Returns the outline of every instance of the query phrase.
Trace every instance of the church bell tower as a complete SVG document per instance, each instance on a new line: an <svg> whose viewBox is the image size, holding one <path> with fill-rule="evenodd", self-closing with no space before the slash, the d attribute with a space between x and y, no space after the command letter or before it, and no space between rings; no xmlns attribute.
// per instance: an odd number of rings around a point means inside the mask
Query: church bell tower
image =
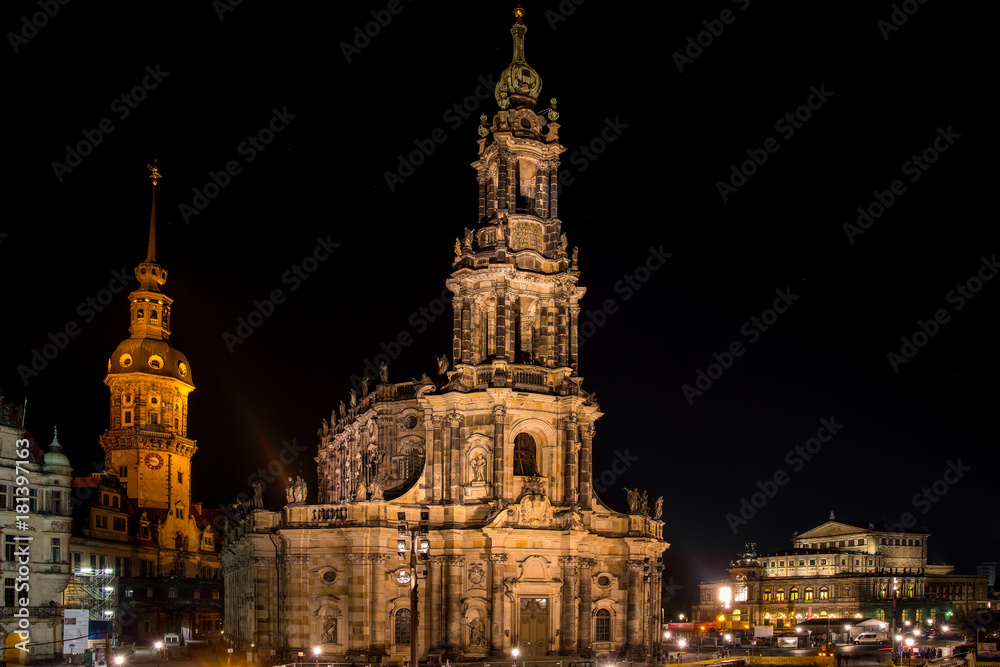
<svg viewBox="0 0 1000 667"><path fill-rule="evenodd" d="M128 497L139 507L166 510L168 516L186 520L191 504L190 481L191 459L196 450L195 441L187 437L188 396L194 389L190 366L185 355L170 345L172 299L160 291L167 279L167 272L156 262L156 186L162 177L155 165L149 167L153 190L147 257L134 269L139 286L129 295L130 337L119 344L109 359L105 384L110 388L110 427L99 439L105 454L105 469L118 476L126 488Z"/></svg>

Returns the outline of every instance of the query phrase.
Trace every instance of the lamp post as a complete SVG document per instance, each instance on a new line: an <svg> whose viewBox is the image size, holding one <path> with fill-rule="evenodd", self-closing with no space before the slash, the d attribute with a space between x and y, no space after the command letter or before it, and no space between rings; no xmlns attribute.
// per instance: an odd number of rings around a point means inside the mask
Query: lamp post
<svg viewBox="0 0 1000 667"><path fill-rule="evenodd" d="M398 556L401 561L405 560L405 554L409 551L409 570L411 626L410 639L410 667L418 667L417 655L418 625L418 579L417 564L418 560L426 560L429 549L429 543L427 522L429 518L429 513L421 510L419 528L408 529L405 523L399 523L397 544ZM406 521L406 511L401 511L396 514L399 521Z"/></svg>

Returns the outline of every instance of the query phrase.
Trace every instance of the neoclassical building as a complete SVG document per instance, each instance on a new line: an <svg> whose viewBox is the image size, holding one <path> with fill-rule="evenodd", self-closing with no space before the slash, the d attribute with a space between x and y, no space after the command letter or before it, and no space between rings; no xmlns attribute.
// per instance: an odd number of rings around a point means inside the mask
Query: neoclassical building
<svg viewBox="0 0 1000 667"><path fill-rule="evenodd" d="M946 623L954 616L961 617L987 605L987 579L985 575L959 575L951 565L930 564L927 559L928 533L906 532L878 529L872 524L837 521L831 514L830 521L793 537L791 550L759 554L752 548L731 563L727 580L701 583L700 605L695 607L692 616L696 623L715 624L714 629L751 630L756 624L788 629L805 618L831 619L836 630L859 619L878 619L897 629L908 622ZM729 592L730 601L727 606L718 593L723 589Z"/></svg>
<svg viewBox="0 0 1000 667"><path fill-rule="evenodd" d="M557 178L561 152L555 99L544 111L535 111L542 84L538 73L525 62L523 12L518 8L513 29L514 59L500 77L495 93L499 108L491 120L483 116L475 168L480 189L474 222L455 243L452 271L446 283L453 295L454 315L450 357L440 357L434 378L394 383L383 366L380 378L358 388L323 421L318 442L316 503L311 505L301 487L290 485L287 505L277 511L262 508L259 498L228 523L222 559L226 591L225 638L239 648L282 659L317 648L323 660L409 660L411 629L416 611L418 655L470 659L504 655L517 647L523 656L566 655L643 655L659 643L661 555L666 547L658 502L652 511L644 494L632 491L627 515L608 509L594 493L592 467L595 422L603 415L579 376L578 316L583 295L575 249L571 251L559 217ZM412 610L409 559L397 551L401 540L408 547L412 530L429 545L416 567L419 606Z"/></svg>
<svg viewBox="0 0 1000 667"><path fill-rule="evenodd" d="M61 601L70 576L66 555L70 543L71 523L69 498L72 469L56 435L44 454L24 428L23 410L6 403L0 394L0 530L4 547L0 556L3 584L3 605L0 609L0 633L5 651L3 660L8 664L26 664L30 661L53 659L62 652L63 609ZM18 643L27 648L27 652L17 648Z"/></svg>

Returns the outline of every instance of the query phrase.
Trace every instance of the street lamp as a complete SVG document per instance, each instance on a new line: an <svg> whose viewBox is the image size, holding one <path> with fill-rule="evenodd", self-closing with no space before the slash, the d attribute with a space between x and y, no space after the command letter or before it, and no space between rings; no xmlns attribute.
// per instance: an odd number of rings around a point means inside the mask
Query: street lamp
<svg viewBox="0 0 1000 667"><path fill-rule="evenodd" d="M313 655L317 657L320 655L321 651L321 647L319 646L314 646L312 650Z"/></svg>
<svg viewBox="0 0 1000 667"><path fill-rule="evenodd" d="M400 561L404 561L408 551L409 554L409 582L411 591L410 602L411 635L410 640L410 667L419 667L417 658L418 618L418 581L417 562L428 559L429 546L428 529L429 512L421 510L419 528L408 529L406 523L399 523L398 528L397 548ZM397 516L398 521L406 522L406 511L398 511ZM399 583L407 583L401 579Z"/></svg>
<svg viewBox="0 0 1000 667"><path fill-rule="evenodd" d="M512 656L514 660L514 667L516 667L517 660L519 655L519 649L515 647L515 648L512 649Z"/></svg>

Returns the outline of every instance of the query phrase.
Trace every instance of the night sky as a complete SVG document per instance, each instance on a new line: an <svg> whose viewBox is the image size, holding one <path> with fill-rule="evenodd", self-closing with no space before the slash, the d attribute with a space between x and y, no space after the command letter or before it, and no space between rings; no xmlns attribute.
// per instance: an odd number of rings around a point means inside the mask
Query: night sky
<svg viewBox="0 0 1000 667"><path fill-rule="evenodd" d="M585 296L580 371L605 414L596 427L594 471L605 504L624 510L626 486L665 496L666 578L679 587L667 610L686 613L698 581L716 577L747 541L766 552L789 548L791 535L836 518L885 525L903 521L931 533L930 558L967 571L1000 555L995 509L997 344L993 326L1000 290L995 213L995 132L985 16L949 3L765 3L754 0L654 4L566 1L527 5L526 59L544 79L539 110L557 96L564 153L560 213L571 247L578 246ZM188 433L196 439L194 494L214 508L248 489L247 477L276 457L285 440L308 448L285 472L313 479L317 429L379 353L388 351L393 382L435 373L434 355L450 353L450 316L437 317L456 235L476 224L477 117L496 112L492 82L510 61L510 3L341 2L320 10L297 4L69 3L42 15L42 1L6 5L5 205L0 241L0 273L6 294L0 386L11 403L28 398L28 429L44 446L54 425L78 475L103 460L97 438L108 424L106 358L128 334L126 293L101 292L145 258L150 200L146 164L159 158L157 259L170 274L164 291L174 299L172 343L189 357L194 381ZM241 343L224 338L278 289L282 300ZM68 326L77 333L35 374L31 358ZM284 484L266 488L267 504L279 507ZM302 260L332 247L325 261Z"/></svg>

